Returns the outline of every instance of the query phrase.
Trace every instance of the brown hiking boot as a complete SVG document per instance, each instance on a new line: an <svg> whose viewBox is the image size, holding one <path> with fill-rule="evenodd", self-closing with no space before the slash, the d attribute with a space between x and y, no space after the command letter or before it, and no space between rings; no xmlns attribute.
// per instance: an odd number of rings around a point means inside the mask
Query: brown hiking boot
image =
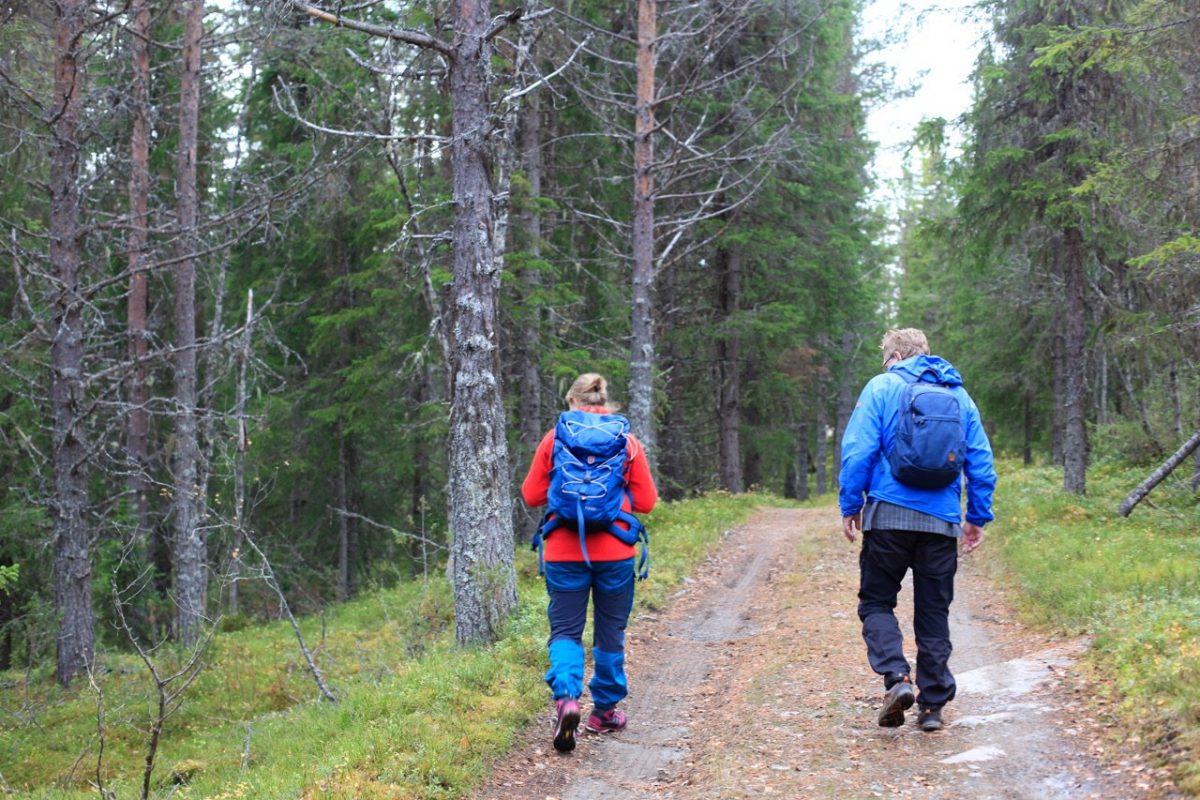
<svg viewBox="0 0 1200 800"><path fill-rule="evenodd" d="M879 727L898 727L904 724L904 712L914 704L914 694L909 675L903 675L894 681L888 689L884 698L884 702L877 719Z"/></svg>
<svg viewBox="0 0 1200 800"><path fill-rule="evenodd" d="M917 722L922 731L929 732L933 732L942 729L941 706L921 706L918 713Z"/></svg>

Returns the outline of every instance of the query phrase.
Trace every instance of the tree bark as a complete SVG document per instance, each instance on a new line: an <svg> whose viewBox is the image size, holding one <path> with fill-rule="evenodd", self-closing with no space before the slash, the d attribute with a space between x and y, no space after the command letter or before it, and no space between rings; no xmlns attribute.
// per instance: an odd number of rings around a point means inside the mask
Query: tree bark
<svg viewBox="0 0 1200 800"><path fill-rule="evenodd" d="M337 601L344 601L350 596L350 517L345 513L338 512L337 516L338 520L338 550L337 579L335 592ZM341 511L350 511L348 484L347 448L346 436L339 422L336 432L338 444L338 471L336 481L336 490L338 506Z"/></svg>
<svg viewBox="0 0 1200 800"><path fill-rule="evenodd" d="M1064 232L1062 259L1063 276L1066 295L1065 310L1065 338L1064 342L1066 373L1064 401L1065 409L1065 422L1063 447L1064 465L1064 491L1083 495L1086 490L1086 471L1088 456L1088 446L1086 432L1086 288L1082 231L1077 227L1069 227Z"/></svg>
<svg viewBox="0 0 1200 800"><path fill-rule="evenodd" d="M130 25L133 68L133 80L130 89L134 115L131 136L131 169L129 189L130 223L128 240L130 281L127 309L128 354L132 365L128 381L127 455L130 469L129 489L132 496L136 538L143 553L150 538L149 505L150 482L147 470L149 415L147 406L149 397L146 381L146 358L149 347L147 327L148 305L148 260L147 256L150 178L149 169L150 55L151 12L148 0L132 0Z"/></svg>
<svg viewBox="0 0 1200 800"><path fill-rule="evenodd" d="M488 165L488 100L490 47L485 38L491 22L489 0L457 0L449 78L451 96L454 217L453 228L453 285L455 309L453 353L453 387L450 434L450 519L453 538L451 571L455 598L456 638L460 645L491 643L499 638L503 623L517 603L504 407L501 399L496 329L496 313L500 274L495 257L492 211L493 194Z"/></svg>
<svg viewBox="0 0 1200 800"><path fill-rule="evenodd" d="M659 357L664 377L664 395L667 400L665 414L656 479L661 497L666 500L678 500L684 496L684 487L698 485L690 469L697 460L690 448L696 444L687 425L687 415L683 398L687 397L688 384L685 378L686 366L680 352L680 342L669 336L663 340L663 348ZM662 308L679 309L682 290L678 271L667 271L659 287ZM667 330L672 330L674 317L669 315L663 322Z"/></svg>
<svg viewBox="0 0 1200 800"><path fill-rule="evenodd" d="M412 458L414 475L410 486L409 513L412 528L419 530L422 534L419 538L410 540L410 556L414 566L419 563L422 567L421 574L426 575L429 556L425 522L425 509L427 504L425 478L429 470L429 459L426 442L422 435L413 438L413 453ZM415 388L414 404L419 408L426 402L428 386L435 383L426 366L421 366Z"/></svg>
<svg viewBox="0 0 1200 800"><path fill-rule="evenodd" d="M793 455L789 468L789 472L792 476L789 485L785 487L785 496L797 500L807 500L809 496L808 469L810 460L808 441L809 437L808 424L803 418L793 423Z"/></svg>
<svg viewBox="0 0 1200 800"><path fill-rule="evenodd" d="M1031 466L1033 462L1032 453L1033 427L1033 415L1032 408L1033 402L1032 389L1027 387L1024 394L1023 444L1022 453L1024 466Z"/></svg>
<svg viewBox="0 0 1200 800"><path fill-rule="evenodd" d="M1178 438L1183 438L1183 415L1178 376L1178 371L1176 366L1172 364L1169 370L1169 384L1172 403L1173 421L1173 428Z"/></svg>
<svg viewBox="0 0 1200 800"><path fill-rule="evenodd" d="M632 305L629 416L633 430L641 440L653 466L656 458L656 437L653 413L653 385L655 358L653 299L655 280L654 140L655 58L657 31L656 0L638 0L636 66L637 78L634 149L634 195L632 217Z"/></svg>
<svg viewBox="0 0 1200 800"><path fill-rule="evenodd" d="M1165 462L1149 476L1132 492L1125 499L1118 508L1118 513L1122 516L1128 516L1136 504L1142 499L1194 451L1200 446L1200 431L1197 431Z"/></svg>
<svg viewBox="0 0 1200 800"><path fill-rule="evenodd" d="M541 379L539 365L541 350L541 311L537 302L530 302L540 290L541 276L539 267L527 265L522 271L520 278L526 302L524 331L519 345L521 364L519 369L520 393L520 438L526 457L531 457L542 437L544 428L541 394ZM534 262L540 261L542 247L541 213L538 207L542 192L541 111L537 91L529 96L524 113L521 134L521 150L529 196L522 217L529 258Z"/></svg>
<svg viewBox="0 0 1200 800"><path fill-rule="evenodd" d="M1197 451L1195 456L1194 465L1194 470L1191 482L1191 487L1193 491L1200 491L1200 451ZM1200 410L1200 383L1197 386L1197 409Z"/></svg>
<svg viewBox="0 0 1200 800"><path fill-rule="evenodd" d="M246 413L248 371L252 350L254 294L251 288L247 293L247 304L245 324L239 356L234 415L237 426L235 448L234 481L234 527L230 561L229 590L229 613L234 616L240 613L239 584L242 552L248 515L245 474L246 458L249 442Z"/></svg>
<svg viewBox="0 0 1200 800"><path fill-rule="evenodd" d="M1066 382L1066 374L1064 325L1061 315L1056 320L1056 329L1052 342L1052 354L1053 376L1052 383L1051 458L1052 463L1061 466L1063 462L1063 449L1065 437L1065 407L1064 402Z"/></svg>
<svg viewBox="0 0 1200 800"><path fill-rule="evenodd" d="M1063 343L1067 370L1066 392L1063 396L1066 413L1062 444L1063 470L1062 486L1065 491L1083 495L1087 490L1087 424L1086 415L1087 393L1087 330L1086 282L1084 275L1084 236L1079 228L1072 227L1063 231L1062 275L1067 295L1065 304L1066 339Z"/></svg>
<svg viewBox="0 0 1200 800"><path fill-rule="evenodd" d="M719 458L720 487L731 493L740 493L744 490L739 435L740 378L739 343L736 327L736 318L741 287L742 262L740 249L735 243L720 247L717 254L719 269L718 305L725 324L717 339Z"/></svg>
<svg viewBox="0 0 1200 800"><path fill-rule="evenodd" d="M1191 488L1195 491L1200 491L1200 451L1197 451L1195 456L1194 465L1194 470L1191 482ZM1200 409L1200 384L1197 385L1197 408Z"/></svg>
<svg viewBox="0 0 1200 800"><path fill-rule="evenodd" d="M819 397L817 402L816 421L816 489L818 497L824 495L827 490L827 463L828 457L826 432L827 426L827 409L824 397Z"/></svg>
<svg viewBox="0 0 1200 800"><path fill-rule="evenodd" d="M762 466L762 453L753 440L751 440L742 446L743 462L743 480L746 487L750 489L754 489L763 487ZM743 415L747 426L751 429L757 428L761 422L761 418L758 409L753 406L749 406ZM753 380L752 376L747 380Z"/></svg>
<svg viewBox="0 0 1200 800"><path fill-rule="evenodd" d="M853 411L854 399L852 380L853 374L852 364L854 351L856 346L856 336L849 330L844 330L841 339L842 373L840 378L835 419L833 471L833 483L838 486L840 471L842 435Z"/></svg>
<svg viewBox="0 0 1200 800"><path fill-rule="evenodd" d="M185 0L180 89L179 133L176 184L178 235L174 314L176 333L175 375L174 534L174 573L177 639L190 646L198 642L206 610L207 556L206 537L202 526L204 490L200 483L197 407L196 254L199 250L198 219L197 151L201 84L201 47L204 7L204 0Z"/></svg>
<svg viewBox="0 0 1200 800"><path fill-rule="evenodd" d="M1109 421L1108 410L1109 399L1108 392L1109 358L1101 330L1101 339L1098 345L1099 368L1097 406L1097 422L1101 425L1107 425Z"/></svg>
<svg viewBox="0 0 1200 800"><path fill-rule="evenodd" d="M80 53L89 5L81 0L63 0L55 4L54 32L55 38L54 102L51 107L50 144L50 259L55 278L51 355L52 458L54 474L53 518L55 610L60 622L57 637L57 680L65 688L79 672L88 669L94 658L94 627L91 601L89 537L83 516L87 502L87 447L85 442L83 309L84 301L80 291L81 251L81 193L79 185L83 70Z"/></svg>

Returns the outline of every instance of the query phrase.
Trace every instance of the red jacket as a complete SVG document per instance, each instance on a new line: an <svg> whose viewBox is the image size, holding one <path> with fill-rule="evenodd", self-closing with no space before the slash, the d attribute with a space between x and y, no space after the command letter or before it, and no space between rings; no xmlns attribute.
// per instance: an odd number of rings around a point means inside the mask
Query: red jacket
<svg viewBox="0 0 1200 800"><path fill-rule="evenodd" d="M625 473L629 496L633 499L631 508L628 497L623 505L624 511L636 513L650 513L657 503L658 495L644 450L640 442L630 433L628 440ZM544 437L537 448L522 487L523 500L532 508L547 504L555 431L551 429ZM612 561L635 557L635 547L624 543L610 533L594 532L587 535L588 554L591 561ZM561 528L555 528L544 540L544 560L557 562L584 560L578 537L573 530L566 530L570 535L560 535ZM580 410L598 413L611 413L600 407L585 407ZM618 522L623 527L627 527L624 523Z"/></svg>

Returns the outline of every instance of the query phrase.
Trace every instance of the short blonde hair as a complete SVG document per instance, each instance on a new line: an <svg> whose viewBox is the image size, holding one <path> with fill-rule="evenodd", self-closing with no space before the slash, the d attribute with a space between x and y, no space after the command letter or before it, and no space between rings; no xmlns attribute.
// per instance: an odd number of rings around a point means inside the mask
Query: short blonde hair
<svg viewBox="0 0 1200 800"><path fill-rule="evenodd" d="M584 406L603 407L610 411L615 411L619 409L619 405L611 402L608 396L607 380L601 375L596 373L586 373L581 375L575 380L566 394L565 399L569 405L573 399L577 405Z"/></svg>
<svg viewBox="0 0 1200 800"><path fill-rule="evenodd" d="M894 354L899 356L899 361L918 355L930 355L930 350L926 336L921 330L913 328L891 329L883 335L880 347L885 359Z"/></svg>

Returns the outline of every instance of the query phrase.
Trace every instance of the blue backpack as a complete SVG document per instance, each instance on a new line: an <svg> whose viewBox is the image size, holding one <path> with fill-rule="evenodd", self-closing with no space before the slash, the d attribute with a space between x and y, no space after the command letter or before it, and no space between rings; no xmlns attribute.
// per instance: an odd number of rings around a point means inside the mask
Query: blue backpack
<svg viewBox="0 0 1200 800"><path fill-rule="evenodd" d="M965 447L965 434L959 400L952 388L940 384L926 382L905 373L898 373L907 383L900 401L898 425L894 446L887 456L893 476L902 483L923 489L939 489L951 485L960 475L964 465Z"/></svg>
<svg viewBox="0 0 1200 800"><path fill-rule="evenodd" d="M645 579L649 571L648 535L643 524L622 506L629 493L625 476L629 428L629 421L622 415L573 410L561 413L555 428L546 515L533 538L533 547L539 551L539 566L542 562L543 539L559 526L574 527L578 533L584 561L591 566L586 544L586 533L605 530L630 546L642 542L641 556L638 566L638 578ZM616 525L618 521L624 522L629 529Z"/></svg>

